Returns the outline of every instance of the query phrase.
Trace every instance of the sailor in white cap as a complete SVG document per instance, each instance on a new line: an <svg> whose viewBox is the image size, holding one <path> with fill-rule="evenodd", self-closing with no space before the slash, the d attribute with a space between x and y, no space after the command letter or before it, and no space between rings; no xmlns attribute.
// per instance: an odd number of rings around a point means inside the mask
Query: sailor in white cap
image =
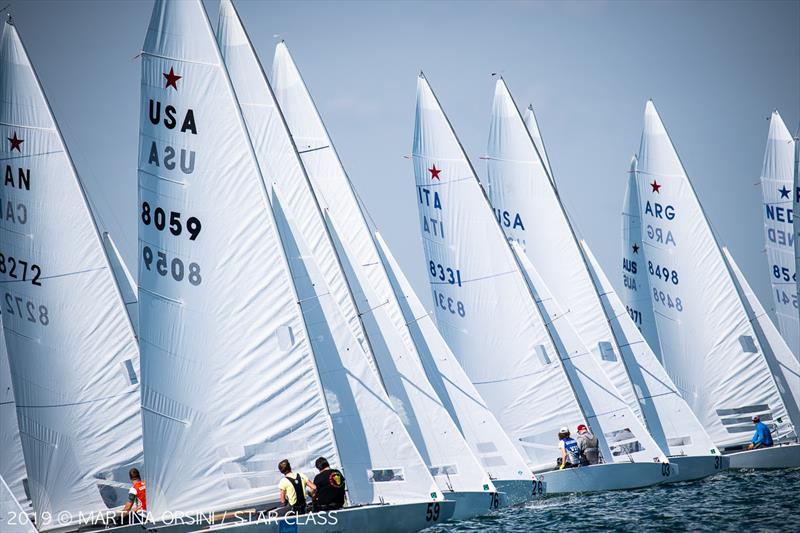
<svg viewBox="0 0 800 533"><path fill-rule="evenodd" d="M580 466L580 451L577 442L570 437L570 430L566 427L562 427L559 431L558 435L559 441L559 448L561 453L559 469L562 469Z"/></svg>

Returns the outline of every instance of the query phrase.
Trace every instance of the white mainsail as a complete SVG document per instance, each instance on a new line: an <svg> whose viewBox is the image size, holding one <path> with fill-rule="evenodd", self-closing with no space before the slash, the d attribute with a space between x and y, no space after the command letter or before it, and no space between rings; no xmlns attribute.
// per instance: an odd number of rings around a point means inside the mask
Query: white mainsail
<svg viewBox="0 0 800 533"><path fill-rule="evenodd" d="M0 321L0 449L4 451L0 455L0 478L5 479L14 498L28 513L32 510L31 502L26 493L26 470L20 436L11 375L2 326Z"/></svg>
<svg viewBox="0 0 800 533"><path fill-rule="evenodd" d="M795 423L800 419L800 363L788 346L788 344L767 314L727 248L723 247L723 253L727 264L731 271L735 284L764 354L791 419ZM795 437L800 435L800 429L795 425L793 428ZM777 425L786 424L784 420L774 420Z"/></svg>
<svg viewBox="0 0 800 533"><path fill-rule="evenodd" d="M420 356L426 375L453 419L492 478L501 480L530 479L530 474L524 459L483 400L437 329L430 312L426 311L380 234L376 234L382 261L386 266L387 272Z"/></svg>
<svg viewBox="0 0 800 533"><path fill-rule="evenodd" d="M3 144L0 153L6 179L2 201L4 213L0 227L0 296L3 302L3 322L31 500L36 516L61 516L61 521L41 522L41 530L77 523L80 513L104 512L124 504L127 492L128 468L142 461L142 438L138 381L139 357L136 338L79 179L34 70L14 25L6 22L0 45L0 128Z"/></svg>
<svg viewBox="0 0 800 533"><path fill-rule="evenodd" d="M329 292L310 254L302 254L294 231L284 231L285 244L278 231L289 227L278 200L269 196L243 117L202 3L158 0L155 5L143 53L139 183L142 217L140 225L140 316L145 442L150 506L153 513L222 510L252 503L277 501L278 461L288 457L297 471L310 471L314 460L321 455L348 473L351 497L358 503L379 501L383 494L395 501L425 501L442 497L409 440L396 430L388 403L370 405L377 382L363 356L345 336L352 334ZM380 438L386 449L366 455L360 427L370 427L370 436ZM161 155L179 152L184 165L169 164ZM166 228L165 213L182 223ZM312 299L299 301L297 291ZM314 280L320 287L309 293ZM341 430L352 425L353 434ZM288 265L285 250L293 257Z"/></svg>
<svg viewBox="0 0 800 533"><path fill-rule="evenodd" d="M487 191L498 222L509 239L519 243L556 298L569 314L569 320L597 360L599 365L622 394L630 408L642 419L641 407L629 377L616 340L607 320L578 242L563 205L529 132L503 79L496 82L487 153Z"/></svg>
<svg viewBox="0 0 800 533"><path fill-rule="evenodd" d="M664 366L676 385L715 443L723 448L747 443L752 432L750 417L757 414L765 419L790 421L787 411L736 289L719 247L683 167L653 103L649 101L646 106L644 126L638 158L637 176L645 257L654 265L650 277L652 300ZM789 426L780 427L776 437L787 434Z"/></svg>
<svg viewBox="0 0 800 533"><path fill-rule="evenodd" d="M524 113L523 118L525 125L540 156L547 175L550 177L554 187L557 187L553 179L553 172L550 164L549 159L540 130L532 104L529 104Z"/></svg>
<svg viewBox="0 0 800 533"><path fill-rule="evenodd" d="M134 329L138 336L138 292L136 283L121 255L110 233L104 231L103 236L103 241L110 264L119 288L130 320Z"/></svg>
<svg viewBox="0 0 800 533"><path fill-rule="evenodd" d="M347 178L304 83L284 43L280 43L276 50L273 79L279 103L284 112L320 205L324 209L332 235L364 325L378 370L393 404L440 487L457 491L485 491L494 490L488 474L475 456L428 379L381 260Z"/></svg>
<svg viewBox="0 0 800 533"><path fill-rule="evenodd" d="M582 241L582 246L589 263L590 272L597 287L607 316L619 342L620 351L626 362L630 376L645 415L648 430L659 445L670 456L699 456L720 455L718 450L687 403L682 397L629 315L620 299L586 243Z"/></svg>
<svg viewBox="0 0 800 533"><path fill-rule="evenodd" d="M652 295L647 271L648 265L642 240L641 212L636 177L637 160L635 155L631 162L622 214L622 285L625 289L623 296L627 312L656 356L661 362L661 349L653 311L651 303Z"/></svg>
<svg viewBox="0 0 800 533"><path fill-rule="evenodd" d="M768 136L761 175L766 255L778 328L796 357L800 357L800 316L798 312L798 297L794 258L795 246L793 224L793 184L795 143L778 112L774 111L771 116Z"/></svg>

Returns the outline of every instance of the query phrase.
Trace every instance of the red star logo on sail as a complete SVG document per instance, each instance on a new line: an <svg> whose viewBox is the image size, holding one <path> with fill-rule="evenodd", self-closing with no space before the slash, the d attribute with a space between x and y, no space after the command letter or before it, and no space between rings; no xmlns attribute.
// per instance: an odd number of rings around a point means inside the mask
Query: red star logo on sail
<svg viewBox="0 0 800 533"><path fill-rule="evenodd" d="M652 189L652 191L651 192L660 194L660 189L662 185L657 183L657 182L654 178L654 180L650 185Z"/></svg>
<svg viewBox="0 0 800 533"><path fill-rule="evenodd" d="M639 248L638 244L636 244L634 243L632 247L633 253L636 254L638 253Z"/></svg>
<svg viewBox="0 0 800 533"><path fill-rule="evenodd" d="M21 145L24 141L23 139L19 139L17 136L16 132L14 132L11 137L7 138L10 142L10 151L16 150L21 153Z"/></svg>
<svg viewBox="0 0 800 533"><path fill-rule="evenodd" d="M435 165L435 163L432 167L427 170L431 173L431 179L437 179L441 180L439 175L441 171L441 169L437 169Z"/></svg>
<svg viewBox="0 0 800 533"><path fill-rule="evenodd" d="M169 73L162 73L166 80L165 88L173 87L177 92L177 81L183 77L174 73L173 67L171 67Z"/></svg>

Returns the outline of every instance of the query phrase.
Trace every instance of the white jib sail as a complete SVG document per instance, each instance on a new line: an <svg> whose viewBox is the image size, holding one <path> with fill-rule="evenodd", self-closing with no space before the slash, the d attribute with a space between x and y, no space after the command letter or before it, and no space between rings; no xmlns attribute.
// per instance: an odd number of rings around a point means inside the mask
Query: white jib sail
<svg viewBox="0 0 800 533"><path fill-rule="evenodd" d="M130 320L137 335L138 335L138 289L135 281L121 255L110 233L104 231L103 236L103 241L110 264L121 293Z"/></svg>
<svg viewBox="0 0 800 533"><path fill-rule="evenodd" d="M323 388L339 451L350 504L389 502L394 503L442 497L433 478L392 405L377 375L369 364L366 355L354 335L320 272L313 255L302 239L299 227L284 210L279 198L274 194L273 209L292 273Z"/></svg>
<svg viewBox="0 0 800 533"><path fill-rule="evenodd" d="M800 397L800 364L767 314L727 248L723 247L724 257L732 273L735 284L738 290L759 342L776 382L779 391L792 420L775 419L770 422L779 434L787 434L791 437L796 437L799 433L797 425L790 425L800 420L800 405L798 401ZM787 426L788 430L781 427Z"/></svg>
<svg viewBox="0 0 800 533"><path fill-rule="evenodd" d="M794 141L778 112L774 111L771 116L768 136L761 177L766 254L778 328L795 355L800 358L800 316L798 312L798 297L795 270L793 216L793 208Z"/></svg>
<svg viewBox="0 0 800 533"><path fill-rule="evenodd" d="M525 125L538 152L547 174L553 183L553 187L555 187L555 183L552 178L553 174L549 159L535 114L532 104L526 108L523 118Z"/></svg>
<svg viewBox="0 0 800 533"><path fill-rule="evenodd" d="M168 511L189 513L225 510L257 502L278 501L278 462L287 457L296 471L312 472L314 460L322 454L333 464L341 463L305 326L266 191L227 72L201 1L157 1L154 6L142 55L139 173L139 300L142 353L142 393L149 510L158 518Z"/></svg>
<svg viewBox="0 0 800 533"><path fill-rule="evenodd" d="M31 499L37 516L61 514L62 521L42 522L42 530L78 522L79 513L105 512L126 502L129 468L142 462L142 445L138 379L139 359L137 342L81 184L36 75L14 25L6 23L0 45L0 129L3 142L0 152L5 178L2 221L0 225L0 297L3 307L3 321Z"/></svg>
<svg viewBox="0 0 800 533"><path fill-rule="evenodd" d="M531 478L527 465L460 365L436 327L430 312L426 311L380 234L375 233L380 249L382 262L386 267L394 290L415 343L428 379L475 454L493 479L511 480Z"/></svg>
<svg viewBox="0 0 800 533"><path fill-rule="evenodd" d="M509 240L519 243L556 298L568 313L571 323L597 360L599 365L622 394L633 411L641 418L642 412L612 331L606 318L596 289L588 272L585 259L563 205L504 80L500 79L496 83L487 153L487 191L497 219Z"/></svg>
<svg viewBox="0 0 800 533"><path fill-rule="evenodd" d="M421 230L439 330L484 400L531 467L535 469L553 465L558 454L557 433L561 426L574 427L585 420L573 391L559 361L559 356L540 317L535 303L530 297L522 297L528 290L513 253L493 215L476 176L445 115L425 78L418 78L413 158Z"/></svg>
<svg viewBox="0 0 800 533"><path fill-rule="evenodd" d="M261 172L268 190L276 189L283 204L301 231L325 280L363 349L369 350L356 307L339 264L335 250L325 226L318 203L270 85L231 0L222 0L220 4L217 39L251 138Z"/></svg>
<svg viewBox="0 0 800 533"><path fill-rule="evenodd" d="M25 465L18 424L15 400L6 346L2 331L2 323L0 323L0 451L0 477L6 480L14 499L18 502L26 512L30 512L32 508L30 499L27 495L25 487L27 483ZM0 516L0 525L2 522L5 516Z"/></svg>
<svg viewBox="0 0 800 533"><path fill-rule="evenodd" d="M633 322L641 332L644 338L657 357L661 362L661 351L653 308L651 303L652 297L647 269L648 265L642 240L641 212L636 177L637 160L635 155L631 162L622 214L622 284L625 289L623 296L627 311Z"/></svg>
<svg viewBox="0 0 800 533"><path fill-rule="evenodd" d="M586 243L582 241L582 247L589 262L590 272L597 287L607 316L618 340L621 354L626 361L630 376L643 410L648 430L661 448L670 456L700 456L720 453L689 406L680 394L639 330L630 318L626 309Z"/></svg>
<svg viewBox="0 0 800 533"><path fill-rule="evenodd" d="M37 533L37 530L31 522L26 511L2 476L0 476L0 529L5 533Z"/></svg>
<svg viewBox="0 0 800 533"><path fill-rule="evenodd" d="M273 77L277 95L319 201L329 219L328 224L362 319L381 377L394 406L440 487L460 491L493 490L491 481L428 380L381 260L346 176L309 94L285 44L279 43L276 52Z"/></svg>
<svg viewBox="0 0 800 533"><path fill-rule="evenodd" d="M588 422L598 438L601 453L606 462L668 462L667 458L619 392L600 368L592 353L585 345L570 321L570 314L563 312L544 281L535 269L519 243L512 241L512 247L518 259L532 295L538 306L558 350L559 356Z"/></svg>
<svg viewBox="0 0 800 533"><path fill-rule="evenodd" d="M637 174L645 255L653 270L648 269L652 300L665 368L715 443L722 448L747 442L752 432L751 416L757 414L763 417L788 419L787 412L725 263L720 249L683 167L653 104L651 100L646 105L644 126L638 158Z"/></svg>

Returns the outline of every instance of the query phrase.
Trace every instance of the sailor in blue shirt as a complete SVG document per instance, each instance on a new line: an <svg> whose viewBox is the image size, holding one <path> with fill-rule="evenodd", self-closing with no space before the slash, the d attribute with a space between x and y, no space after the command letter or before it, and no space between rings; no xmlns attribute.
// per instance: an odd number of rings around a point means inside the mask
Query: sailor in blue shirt
<svg viewBox="0 0 800 533"><path fill-rule="evenodd" d="M751 418L755 426L755 433L749 446L748 444L748 449L755 449L763 447L772 447L773 442L770 430L766 424L762 423L757 415L756 415Z"/></svg>

